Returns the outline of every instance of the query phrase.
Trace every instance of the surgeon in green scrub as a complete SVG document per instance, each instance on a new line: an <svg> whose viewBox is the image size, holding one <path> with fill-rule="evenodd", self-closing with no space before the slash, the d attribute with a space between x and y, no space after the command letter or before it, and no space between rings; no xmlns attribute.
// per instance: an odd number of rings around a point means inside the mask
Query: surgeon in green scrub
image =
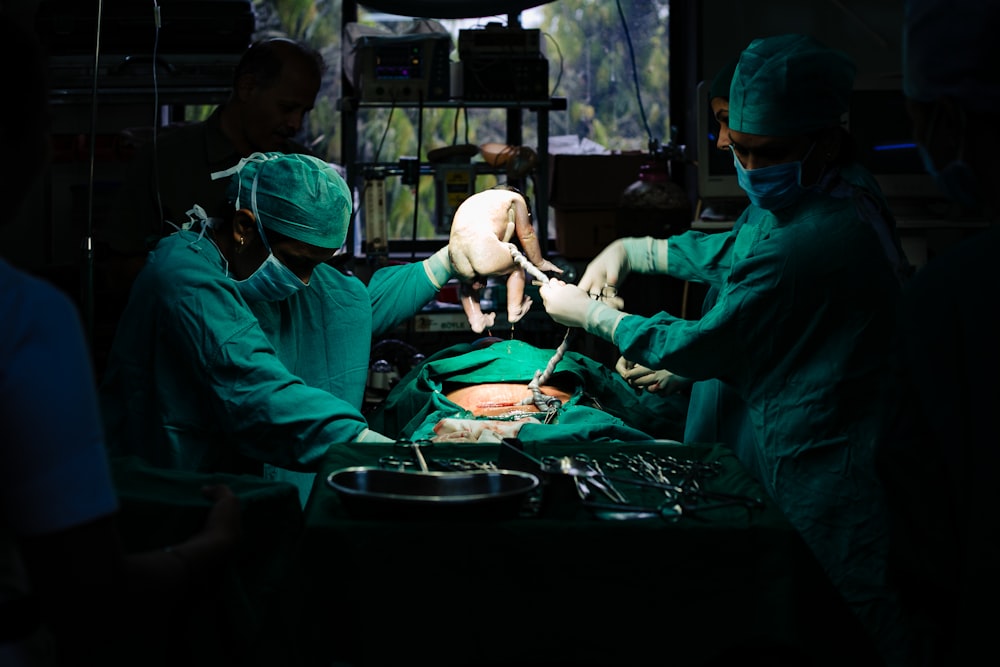
<svg viewBox="0 0 1000 667"><path fill-rule="evenodd" d="M743 400L735 389L721 379L712 378L694 382L664 369L654 370L620 357L616 369L620 375L634 387L665 396L675 391L690 391L683 441L691 443L726 443L750 471L759 471L753 427ZM894 216L878 183L867 169L853 160L849 148L853 139L847 136L847 129L841 129L843 146L849 150L841 150L837 163L841 178L866 191L865 206L878 206L877 217L884 221L886 255L894 265L898 279L905 285L914 270L903 252ZM711 82L708 93L711 110L720 127L715 146L722 151L732 151L729 133L729 98L732 79L739 59L733 59L718 72ZM705 314L713 307L719 293L716 286L710 284L701 309ZM739 218L732 227L735 234L745 218Z"/></svg>
<svg viewBox="0 0 1000 667"><path fill-rule="evenodd" d="M326 263L344 243L353 203L348 186L330 165L314 157L297 154L256 153L212 177L228 178L231 208L219 218L209 218L200 207L191 209L189 227L159 241L136 280L115 336L101 388L101 398L111 455L137 455L160 467L201 472L256 473L297 484L303 503L309 493L317 464L330 444L353 442L386 442L392 439L370 430L361 412L372 337L386 332L418 312L453 275L446 246L424 261L383 268L374 273L368 285Z"/></svg>
<svg viewBox="0 0 1000 667"><path fill-rule="evenodd" d="M630 385L663 398L677 391L689 391L689 397L683 438L685 443L724 443L729 446L740 461L751 470L757 469L752 463L756 456L753 428L745 405L738 392L724 381L717 378L709 378L695 382L664 369L654 370L621 357L616 365L616 370ZM738 61L734 58L717 73L710 85L708 94L711 110L720 127L715 146L722 151L730 151L728 127L730 85ZM717 287L709 286L702 305L702 313L708 312L715 303L718 293ZM653 397L640 397L645 405L657 399Z"/></svg>
<svg viewBox="0 0 1000 667"><path fill-rule="evenodd" d="M614 241L590 263L577 286L551 280L539 289L547 312L562 325L579 327L616 345L624 357L649 368L665 368L694 381L718 377L737 390L747 406L754 431L756 453L753 472L806 541L832 581L867 628L888 664L903 664L909 646L894 593L885 585L886 513L872 458L881 417L879 395L884 382L894 307L900 293L898 246L877 197L843 177L843 169L860 170L860 165L841 164L846 154L839 118L847 110L856 68L846 55L803 35L781 35L755 40L741 53L730 88L729 135L738 177L751 202L730 234L689 232L666 239L627 238ZM625 280L629 272L662 274L704 282L718 289L717 301L696 321L663 313L646 318L622 312L588 295Z"/></svg>

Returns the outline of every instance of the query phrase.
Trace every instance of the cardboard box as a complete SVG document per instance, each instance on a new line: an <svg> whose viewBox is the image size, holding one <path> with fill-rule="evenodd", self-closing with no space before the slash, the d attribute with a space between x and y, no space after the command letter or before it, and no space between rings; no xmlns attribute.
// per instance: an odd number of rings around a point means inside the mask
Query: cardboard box
<svg viewBox="0 0 1000 667"><path fill-rule="evenodd" d="M561 256L570 259L591 259L616 238L616 225L617 209L613 208L576 210L572 209L555 209L556 249Z"/></svg>
<svg viewBox="0 0 1000 667"><path fill-rule="evenodd" d="M560 154L550 155L549 186L549 200L554 214L556 250L562 256L571 259L591 259L617 238L616 223L617 211L622 195L626 188L638 179L640 167L646 162L648 156L641 152L630 153L586 155Z"/></svg>
<svg viewBox="0 0 1000 667"><path fill-rule="evenodd" d="M555 154L549 156L549 205L556 210L605 209L616 208L625 189L638 178L640 166L646 162L647 155L640 152L603 155L585 155Z"/></svg>

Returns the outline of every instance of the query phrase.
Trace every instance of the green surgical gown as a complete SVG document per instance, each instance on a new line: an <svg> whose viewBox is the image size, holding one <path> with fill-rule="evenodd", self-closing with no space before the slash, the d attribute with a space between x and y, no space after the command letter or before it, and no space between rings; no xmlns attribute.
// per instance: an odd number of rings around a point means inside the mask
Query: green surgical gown
<svg viewBox="0 0 1000 667"><path fill-rule="evenodd" d="M101 398L111 455L136 455L159 467L202 472L260 472L263 462L265 476L295 482L304 498L312 484L312 470L330 444L354 441L367 426L361 410L372 336L389 330L417 312L438 292L419 262L377 270L368 285L326 264L317 266L308 286L284 301L247 304L228 275L224 259L210 239L191 232L179 232L160 241L137 278L118 327L102 383ZM289 471L310 473L298 478Z"/></svg>
<svg viewBox="0 0 1000 667"><path fill-rule="evenodd" d="M527 423L520 429L519 438L526 442L616 441L625 442L680 438L683 432L686 401L683 396L672 396L652 404L643 402L616 372L573 350L571 344L553 368L549 382L571 395L548 423ZM446 395L451 389L486 383L528 384L537 372L546 368L557 350L536 347L519 340L506 340L487 345L458 344L435 353L401 379L387 398L370 417L371 427L384 432L393 432L414 440L434 438L434 425L444 418L475 419L474 415L450 400Z"/></svg>
<svg viewBox="0 0 1000 667"><path fill-rule="evenodd" d="M754 440L754 433L743 400L735 389L724 381L714 378L693 383L691 391L684 437L685 442L724 442L729 445L743 464L755 474L762 470ZM903 251L893 213L877 182L870 172L858 164L852 163L839 170L839 177L847 183L840 186L841 193L854 201L861 216L872 223L887 259L892 263L898 278L902 284L912 275L913 269ZM728 243L722 245L722 251L706 258L705 264L690 269L699 271L703 280L711 285L701 311L706 313L713 306L729 265ZM745 216L733 226L736 233Z"/></svg>
<svg viewBox="0 0 1000 667"><path fill-rule="evenodd" d="M665 368L695 380L718 378L735 387L747 405L756 440L756 456L746 462L810 546L834 582L873 632L891 636L898 630L895 607L884 587L886 520L884 499L874 474L873 451L881 419L880 394L883 387L894 306L901 290L895 263L886 257L885 236L865 213L866 198L858 187L837 179L825 190L808 192L794 205L775 214L749 205L732 234L707 234L691 231L668 239L668 275L703 282L719 289L716 303L698 320L684 320L662 312L652 317L626 316L615 331L615 342L625 357L652 368Z"/></svg>

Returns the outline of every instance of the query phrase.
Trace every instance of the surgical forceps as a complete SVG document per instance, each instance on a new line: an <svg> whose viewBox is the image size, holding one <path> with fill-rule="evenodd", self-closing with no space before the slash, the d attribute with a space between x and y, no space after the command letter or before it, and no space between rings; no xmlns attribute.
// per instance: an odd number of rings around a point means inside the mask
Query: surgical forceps
<svg viewBox="0 0 1000 667"><path fill-rule="evenodd" d="M609 457L610 461L617 466L622 467L642 476L651 475L655 477L672 475L689 476L714 476L722 469L718 461L707 463L693 459L683 459L671 455L655 454L648 452L633 453L613 452Z"/></svg>
<svg viewBox="0 0 1000 667"><path fill-rule="evenodd" d="M589 456L582 454L578 454L571 456L546 456L541 459L544 472L570 475L573 479L581 500L587 500L590 495L591 488L601 493L613 503L627 504L628 500L613 484L596 463Z"/></svg>
<svg viewBox="0 0 1000 667"><path fill-rule="evenodd" d="M669 502L676 503L678 513L685 509L690 512L695 506L687 502L692 499L707 499L720 501L700 508L705 509L740 504L750 508L759 508L764 506L762 499L736 494L709 490L702 488L702 479L716 476L721 469L719 462L707 463L691 459L681 459L667 455L657 455L647 452L635 454L616 452L609 456L615 466L626 469L638 478L630 482L638 485L662 489Z"/></svg>

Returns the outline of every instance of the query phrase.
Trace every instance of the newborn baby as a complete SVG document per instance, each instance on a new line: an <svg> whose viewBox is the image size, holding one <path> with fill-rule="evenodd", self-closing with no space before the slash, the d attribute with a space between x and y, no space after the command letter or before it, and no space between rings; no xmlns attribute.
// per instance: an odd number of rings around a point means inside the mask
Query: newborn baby
<svg viewBox="0 0 1000 667"><path fill-rule="evenodd" d="M461 283L461 303L473 331L480 333L495 323L495 313L484 314L479 304L478 293L485 285L487 276L507 276L507 306L508 318L511 323L519 321L528 311L532 302L525 294L526 274L515 262L512 252L517 247L510 242L516 233L525 257L542 271L563 272L559 268L542 257L540 245L536 237L524 197L515 190L504 185L469 196L457 209L451 226L449 248L451 262Z"/></svg>

